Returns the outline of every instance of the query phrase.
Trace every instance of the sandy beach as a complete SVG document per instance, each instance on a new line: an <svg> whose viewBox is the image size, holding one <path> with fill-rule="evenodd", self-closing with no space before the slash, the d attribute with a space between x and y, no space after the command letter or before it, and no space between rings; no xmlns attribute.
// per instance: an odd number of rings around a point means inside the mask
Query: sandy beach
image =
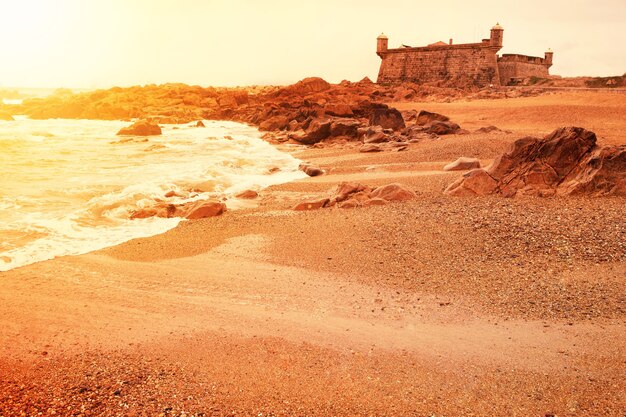
<svg viewBox="0 0 626 417"><path fill-rule="evenodd" d="M470 131L493 124L504 131L447 136L412 144L402 152L361 153L354 145L311 147L284 144L276 146L327 171L324 175L266 188L248 208L227 211L223 216L184 222L169 232L84 255L51 260L0 273L0 416L27 415L336 416L470 416L623 416L626 411L626 341L626 205L623 197L450 197L442 191L462 173L442 171L443 166L461 156L477 157L484 167L523 135L542 136L561 126L582 126L597 133L601 145L623 145L626 128L626 95L611 93L556 93L534 97L443 103L390 103L394 108L440 112ZM327 196L344 180L374 186L400 182L418 194L415 200L365 208L293 211L299 201Z"/></svg>

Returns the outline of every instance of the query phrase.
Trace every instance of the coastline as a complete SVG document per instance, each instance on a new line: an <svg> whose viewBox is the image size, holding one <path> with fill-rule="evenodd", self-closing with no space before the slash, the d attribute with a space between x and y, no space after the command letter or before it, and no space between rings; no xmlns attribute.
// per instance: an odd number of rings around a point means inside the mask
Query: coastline
<svg viewBox="0 0 626 417"><path fill-rule="evenodd" d="M164 234L136 240L89 254L47 261L3 273L0 294L0 374L10 376L0 384L0 411L14 407L78 411L91 398L90 412L218 415L263 413L276 415L461 414L622 415L625 334L623 278L626 274L623 198L556 197L552 198L452 197L441 191L461 173L441 173L442 166L462 155L477 156L485 166L514 140L534 130L545 135L543 113L554 113L554 109L528 110L536 101L503 119L510 103L490 103L477 110L460 103L438 105L462 125L494 123L512 133L458 135L410 145L406 151L364 154L354 147L338 145L294 150L295 156L327 170L325 175L269 187L258 197L258 207L227 212L222 216L182 223ZM399 181L417 193L417 200L376 207L295 212L292 208L297 202L330 194L335 185L346 180L377 186ZM599 138L606 143L624 143L615 120ZM581 120L581 103L556 113L574 125ZM599 126L614 114L588 105L588 114Z"/></svg>

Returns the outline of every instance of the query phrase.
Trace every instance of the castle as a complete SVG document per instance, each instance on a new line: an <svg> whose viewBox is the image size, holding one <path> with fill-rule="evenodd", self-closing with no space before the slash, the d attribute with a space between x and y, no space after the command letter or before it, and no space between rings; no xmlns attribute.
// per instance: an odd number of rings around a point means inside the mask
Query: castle
<svg viewBox="0 0 626 417"><path fill-rule="evenodd" d="M454 44L451 38L449 43L439 42L424 47L413 47L405 45L395 49L388 49L388 38L382 33L377 39L377 55L382 59L377 82L383 84L390 84L402 82L428 83L441 82L448 86L475 86L479 87L512 85L527 77L547 77L553 60L553 51L545 52L544 58L513 54L505 54L498 56L498 52L503 46L503 28L497 23L491 30L490 39L483 39L480 43Z"/></svg>

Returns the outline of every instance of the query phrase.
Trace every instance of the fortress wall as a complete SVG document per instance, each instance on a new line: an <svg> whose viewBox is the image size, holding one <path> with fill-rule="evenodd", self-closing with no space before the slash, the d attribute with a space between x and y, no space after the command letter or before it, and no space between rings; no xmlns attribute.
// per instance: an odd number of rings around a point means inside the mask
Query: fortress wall
<svg viewBox="0 0 626 417"><path fill-rule="evenodd" d="M382 54L382 60L377 83L396 83L408 81L418 83L424 83L442 81L449 84L464 86L472 85L481 87L491 84L500 85L500 78L498 71L496 49L478 44L467 44L450 47L431 47L392 49Z"/></svg>
<svg viewBox="0 0 626 417"><path fill-rule="evenodd" d="M534 76L537 77L545 78L549 77L548 65L530 62L506 61L498 62L500 81L500 85L506 85L510 82L511 78L526 78Z"/></svg>

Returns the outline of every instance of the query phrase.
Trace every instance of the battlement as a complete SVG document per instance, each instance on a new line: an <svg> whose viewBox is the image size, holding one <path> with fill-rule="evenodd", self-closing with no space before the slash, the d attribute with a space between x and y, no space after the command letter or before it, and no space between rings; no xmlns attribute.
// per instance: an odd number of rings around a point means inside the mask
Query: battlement
<svg viewBox="0 0 626 417"><path fill-rule="evenodd" d="M527 63L541 65L547 65L551 66L553 64L545 58L537 57L533 56L529 56L518 54L504 54L498 58L498 62L508 62Z"/></svg>

